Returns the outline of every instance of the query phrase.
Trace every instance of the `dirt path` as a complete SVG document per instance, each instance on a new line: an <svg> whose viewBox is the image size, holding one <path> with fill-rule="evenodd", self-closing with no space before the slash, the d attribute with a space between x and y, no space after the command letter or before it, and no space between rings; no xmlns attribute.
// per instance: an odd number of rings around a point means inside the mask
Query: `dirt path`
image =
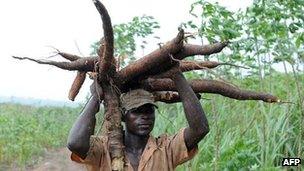
<svg viewBox="0 0 304 171"><path fill-rule="evenodd" d="M28 170L39 171L84 171L86 170L84 166L80 164L78 164L70 160L70 153L68 149L66 148L59 148L61 149L54 150L47 152L47 153L42 161L36 166Z"/></svg>

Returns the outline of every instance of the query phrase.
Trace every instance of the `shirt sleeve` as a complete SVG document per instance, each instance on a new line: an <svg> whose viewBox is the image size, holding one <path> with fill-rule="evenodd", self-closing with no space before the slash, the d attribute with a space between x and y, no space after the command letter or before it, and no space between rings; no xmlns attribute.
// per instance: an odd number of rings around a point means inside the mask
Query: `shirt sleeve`
<svg viewBox="0 0 304 171"><path fill-rule="evenodd" d="M71 160L76 162L79 163L96 166L99 166L100 164L101 159L103 152L103 141L104 143L103 137L99 136L91 136L90 139L90 146L89 150L85 159L83 159L76 154L74 153L71 154Z"/></svg>
<svg viewBox="0 0 304 171"><path fill-rule="evenodd" d="M171 156L173 165L174 168L183 163L187 161L192 159L197 153L198 152L198 148L197 145L192 149L189 152L186 146L184 135L184 132L185 128L182 128L178 133L172 136L168 137L168 147L167 147L170 154L169 155Z"/></svg>

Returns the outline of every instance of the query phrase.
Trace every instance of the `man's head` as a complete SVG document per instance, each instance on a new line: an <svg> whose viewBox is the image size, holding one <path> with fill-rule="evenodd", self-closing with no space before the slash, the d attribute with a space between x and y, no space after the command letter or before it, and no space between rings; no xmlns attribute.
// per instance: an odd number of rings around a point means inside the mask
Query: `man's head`
<svg viewBox="0 0 304 171"><path fill-rule="evenodd" d="M142 89L137 89L124 94L121 97L121 105L124 111L123 119L125 122L127 131L134 134L142 136L146 136L149 135L152 130L154 126L155 118L155 107L157 107L155 103L154 104L154 99L152 94Z"/></svg>

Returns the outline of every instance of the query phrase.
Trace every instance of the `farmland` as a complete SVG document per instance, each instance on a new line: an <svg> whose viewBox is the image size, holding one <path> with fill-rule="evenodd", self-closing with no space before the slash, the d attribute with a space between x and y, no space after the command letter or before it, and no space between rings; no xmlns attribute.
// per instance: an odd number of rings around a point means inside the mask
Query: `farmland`
<svg viewBox="0 0 304 171"><path fill-rule="evenodd" d="M266 77L261 84L258 78L249 77L232 81L235 84L248 89L257 90L261 87L263 91L271 92L284 100L292 103L272 104L255 101L238 101L216 95L204 94L201 102L210 123L210 131L206 138L199 143L199 152L194 159L179 167L180 171L190 167L193 170L226 170L254 169L280 170L282 157L303 157L303 122L303 118L299 104L299 98L294 77L288 74L275 73L270 76ZM2 103L0 107L0 170L4 170L15 167L24 168L37 164L43 157L46 151L64 147L66 142L69 130L83 107L81 106L75 108L65 107L35 107L16 104L8 104ZM170 105L159 103L159 108L156 112L156 123L153 133L156 136L165 133L172 134L181 128L186 126L186 122L181 104L176 104ZM300 82L304 80L303 73L299 78ZM101 118L102 112L100 112L97 118ZM102 120L98 119L98 128Z"/></svg>

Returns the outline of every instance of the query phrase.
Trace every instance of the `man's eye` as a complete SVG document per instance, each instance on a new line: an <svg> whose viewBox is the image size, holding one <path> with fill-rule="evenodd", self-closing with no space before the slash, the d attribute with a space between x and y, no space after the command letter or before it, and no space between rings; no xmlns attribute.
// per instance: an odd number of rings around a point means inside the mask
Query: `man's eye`
<svg viewBox="0 0 304 171"><path fill-rule="evenodd" d="M132 113L137 113L135 114L144 113L140 110L131 110Z"/></svg>
<svg viewBox="0 0 304 171"><path fill-rule="evenodd" d="M149 114L154 112L154 109L142 109L138 108L140 109L135 109L131 110L132 113L136 113L140 114L145 113L149 113Z"/></svg>

